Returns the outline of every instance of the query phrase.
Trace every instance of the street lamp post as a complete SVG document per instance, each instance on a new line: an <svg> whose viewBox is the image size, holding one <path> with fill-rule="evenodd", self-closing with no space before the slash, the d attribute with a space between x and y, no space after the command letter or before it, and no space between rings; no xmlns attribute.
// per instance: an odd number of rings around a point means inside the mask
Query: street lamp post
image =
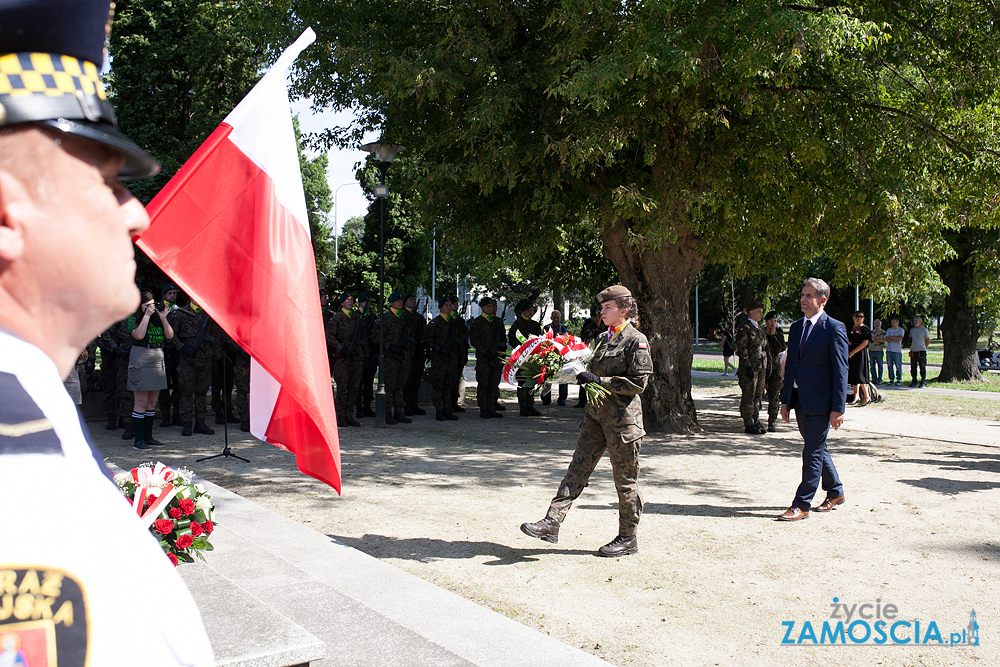
<svg viewBox="0 0 1000 667"><path fill-rule="evenodd" d="M377 374L377 386L375 400L375 426L382 429L385 425L386 398L383 379L384 365L384 302L385 298L384 289L384 233L385 199L388 195L388 188L385 182L386 172L398 153L405 151L405 146L375 142L363 145L359 148L373 155L376 160L380 175L380 183L374 187L374 196L380 200L380 237L379 298L378 302L379 322L379 348Z"/></svg>

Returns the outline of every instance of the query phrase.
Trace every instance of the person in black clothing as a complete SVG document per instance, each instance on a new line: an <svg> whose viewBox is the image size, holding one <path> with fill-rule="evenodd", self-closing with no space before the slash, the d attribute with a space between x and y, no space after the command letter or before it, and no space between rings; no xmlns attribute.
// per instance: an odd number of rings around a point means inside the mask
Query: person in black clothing
<svg viewBox="0 0 1000 667"><path fill-rule="evenodd" d="M536 313L535 305L528 299L517 304L515 311L517 315L517 319L510 327L508 331L508 341L512 348L517 348L522 344L516 335L520 333L525 339L542 335L540 323L530 318ZM534 406L534 396L530 391L519 387L517 393L521 416L540 416L541 414Z"/></svg>

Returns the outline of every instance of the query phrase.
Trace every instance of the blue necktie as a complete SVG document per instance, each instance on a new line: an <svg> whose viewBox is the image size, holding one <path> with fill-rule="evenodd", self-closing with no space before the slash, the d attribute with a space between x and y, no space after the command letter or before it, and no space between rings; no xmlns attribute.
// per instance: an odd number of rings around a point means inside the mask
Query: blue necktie
<svg viewBox="0 0 1000 667"><path fill-rule="evenodd" d="M798 349L800 359L803 352L804 346L807 340L812 324L811 320L806 319L804 325L802 334L800 339L799 350Z"/></svg>

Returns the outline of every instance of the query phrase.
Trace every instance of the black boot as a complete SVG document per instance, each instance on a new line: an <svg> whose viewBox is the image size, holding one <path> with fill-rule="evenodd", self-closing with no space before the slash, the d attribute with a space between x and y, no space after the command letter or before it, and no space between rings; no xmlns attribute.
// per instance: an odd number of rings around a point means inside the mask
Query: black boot
<svg viewBox="0 0 1000 667"><path fill-rule="evenodd" d="M443 410L436 410L435 419L438 421L446 421L446 419L445 414Z"/></svg>
<svg viewBox="0 0 1000 667"><path fill-rule="evenodd" d="M490 417L495 419L497 418L501 418L504 416L495 411L491 411L490 413Z"/></svg>
<svg viewBox="0 0 1000 667"><path fill-rule="evenodd" d="M480 417L483 419L488 419L492 418L492 414L489 411L485 409L481 409L480 412Z"/></svg>
<svg viewBox="0 0 1000 667"><path fill-rule="evenodd" d="M501 412L506 411L506 410L505 406L498 401L494 407L494 412Z"/></svg>
<svg viewBox="0 0 1000 667"><path fill-rule="evenodd" d="M134 422L130 420L126 420L122 437L123 441L124 440L134 439Z"/></svg>
<svg viewBox="0 0 1000 667"><path fill-rule="evenodd" d="M520 526L521 531L528 535L554 544L558 543L558 537L560 525L556 520L546 517L540 521L533 523L525 523Z"/></svg>
<svg viewBox="0 0 1000 667"><path fill-rule="evenodd" d="M192 422L183 422L182 427L181 435L187 437L193 434L192 426Z"/></svg>
<svg viewBox="0 0 1000 667"><path fill-rule="evenodd" d="M346 427L347 425L345 418L342 415L338 414L337 417L337 423L338 427Z"/></svg>
<svg viewBox="0 0 1000 667"><path fill-rule="evenodd" d="M412 423L412 420L400 411L395 411L393 415L393 419L398 423L408 424Z"/></svg>
<svg viewBox="0 0 1000 667"><path fill-rule="evenodd" d="M768 423L767 431L770 432L776 432L776 420L771 419Z"/></svg>
<svg viewBox="0 0 1000 667"><path fill-rule="evenodd" d="M758 419L754 421L754 426L757 428L758 434L764 434L768 431L767 430Z"/></svg>
<svg viewBox="0 0 1000 667"><path fill-rule="evenodd" d="M449 410L445 409L444 413L446 420L455 421L459 419L454 413Z"/></svg>
<svg viewBox="0 0 1000 667"><path fill-rule="evenodd" d="M361 423L354 419L352 415L348 414L345 418L347 425L351 427L361 427Z"/></svg>
<svg viewBox="0 0 1000 667"><path fill-rule="evenodd" d="M421 415L426 415L427 411L421 408L418 405L414 404L409 407L412 414L420 416Z"/></svg>
<svg viewBox="0 0 1000 667"><path fill-rule="evenodd" d="M161 420L160 425L161 428L168 428L171 424L171 419L169 409L168 410L164 410L161 416Z"/></svg>
<svg viewBox="0 0 1000 667"><path fill-rule="evenodd" d="M744 432L747 434L751 434L755 435L759 434L757 428L753 422L745 421L745 425Z"/></svg>
<svg viewBox="0 0 1000 667"><path fill-rule="evenodd" d="M114 430L117 428L118 418L114 415L110 415L107 419L106 430Z"/></svg>
<svg viewBox="0 0 1000 667"><path fill-rule="evenodd" d="M209 427L207 425L204 420L196 420L193 430L194 433L209 435L214 435L215 431Z"/></svg>
<svg viewBox="0 0 1000 667"><path fill-rule="evenodd" d="M216 413L215 420L215 424L220 425L225 424L226 420L225 415L220 413Z"/></svg>
<svg viewBox="0 0 1000 667"><path fill-rule="evenodd" d="M456 403L451 407L451 411L455 413L464 413L466 410L457 403Z"/></svg>
<svg viewBox="0 0 1000 667"><path fill-rule="evenodd" d="M393 417L392 412L385 412L385 425L396 425L397 421Z"/></svg>

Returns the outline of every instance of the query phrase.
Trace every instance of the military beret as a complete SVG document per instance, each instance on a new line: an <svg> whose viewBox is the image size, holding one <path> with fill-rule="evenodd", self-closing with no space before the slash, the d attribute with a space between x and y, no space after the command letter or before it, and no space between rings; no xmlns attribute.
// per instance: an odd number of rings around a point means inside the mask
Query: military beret
<svg viewBox="0 0 1000 667"><path fill-rule="evenodd" d="M352 297L352 294L348 291L343 291L345 292L341 293L338 299L338 303L342 303L347 300L347 299Z"/></svg>
<svg viewBox="0 0 1000 667"><path fill-rule="evenodd" d="M758 309L759 309L763 310L764 306L761 303L757 302L753 302L746 308L746 312L748 313L753 310Z"/></svg>
<svg viewBox="0 0 1000 667"><path fill-rule="evenodd" d="M438 306L439 308L443 308L446 304L450 302L450 297L446 296L443 296L438 299Z"/></svg>
<svg viewBox="0 0 1000 667"><path fill-rule="evenodd" d="M172 282L168 282L163 286L161 290L161 294L171 290L176 290L178 289L176 285Z"/></svg>
<svg viewBox="0 0 1000 667"><path fill-rule="evenodd" d="M490 305L494 305L498 302L488 296L481 299L478 304L481 308Z"/></svg>
<svg viewBox="0 0 1000 667"><path fill-rule="evenodd" d="M515 308L515 313L519 314L523 313L526 310L534 307L534 303L530 300L523 300L518 302Z"/></svg>
<svg viewBox="0 0 1000 667"><path fill-rule="evenodd" d="M403 299L403 294L398 291L393 291L388 297L386 302L390 304Z"/></svg>
<svg viewBox="0 0 1000 667"><path fill-rule="evenodd" d="M778 314L776 310L771 310L764 316L764 320L776 319Z"/></svg>
<svg viewBox="0 0 1000 667"><path fill-rule="evenodd" d="M450 301L457 304L460 303L459 297L456 295L453 295L449 296L449 301Z"/></svg>
<svg viewBox="0 0 1000 667"><path fill-rule="evenodd" d="M411 298L415 298L416 296L413 292L408 292L404 294L403 299L405 301Z"/></svg>
<svg viewBox="0 0 1000 667"><path fill-rule="evenodd" d="M118 131L115 112L106 95L100 75L104 59L105 44L110 28L113 4L110 0L0 0L0 127L24 123L34 123L110 146L125 158L118 175L122 179L148 178L157 174L161 168L157 161Z"/></svg>
<svg viewBox="0 0 1000 667"><path fill-rule="evenodd" d="M359 302L370 301L370 296L367 291L361 291L358 295L356 300Z"/></svg>
<svg viewBox="0 0 1000 667"><path fill-rule="evenodd" d="M630 297L632 296L628 288L620 285L614 285L608 287L597 295L597 299L598 303L602 304L610 300L625 297Z"/></svg>

